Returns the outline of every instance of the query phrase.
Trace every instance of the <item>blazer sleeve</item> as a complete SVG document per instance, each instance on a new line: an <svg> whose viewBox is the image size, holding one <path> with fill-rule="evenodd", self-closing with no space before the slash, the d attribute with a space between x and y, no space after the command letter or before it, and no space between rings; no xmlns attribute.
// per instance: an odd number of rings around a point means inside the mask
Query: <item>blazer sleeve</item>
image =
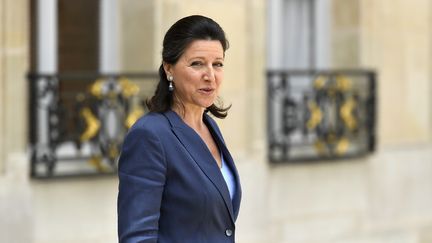
<svg viewBox="0 0 432 243"><path fill-rule="evenodd" d="M117 205L118 221L118 235L120 243L138 242L157 243L158 231L158 223L160 215L160 208L166 175L166 163L164 151L159 137L152 130L141 127L137 127L131 129L125 139L119 161L119 167L118 171L119 181L119 189Z"/></svg>

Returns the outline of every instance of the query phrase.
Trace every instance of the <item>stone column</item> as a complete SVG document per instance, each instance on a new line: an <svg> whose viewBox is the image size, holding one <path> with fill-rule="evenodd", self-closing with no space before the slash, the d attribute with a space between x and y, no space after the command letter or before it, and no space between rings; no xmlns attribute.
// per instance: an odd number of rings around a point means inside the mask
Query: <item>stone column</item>
<svg viewBox="0 0 432 243"><path fill-rule="evenodd" d="M266 48L266 32L267 22L266 13L268 4L266 0L252 0L245 2L247 12L246 19L246 28L247 34L245 47L247 48L246 55L246 77L247 83L246 88L246 103L249 108L245 108L248 112L245 124L248 131L246 141L248 141L247 148L248 154L259 161L265 160L266 148L266 122L267 118L266 111L266 87L267 79L265 74L266 68L266 54L271 49Z"/></svg>
<svg viewBox="0 0 432 243"><path fill-rule="evenodd" d="M24 153L27 140L27 91L27 87L25 75L28 68L28 45L28 31L29 27L28 20L29 13L27 0L6 0L1 1L0 12L0 33L2 36L0 44L1 51L0 64L0 157L0 166L4 172L5 168L4 163L12 153Z"/></svg>
<svg viewBox="0 0 432 243"><path fill-rule="evenodd" d="M155 54L157 49L160 57L160 50L161 43L155 43L155 15L157 14L155 10L155 1L129 0L127 1L119 1L119 17L120 51L119 49L121 62L119 65L123 71L141 72L146 71L157 71L158 64L155 60Z"/></svg>
<svg viewBox="0 0 432 243"><path fill-rule="evenodd" d="M0 175L3 174L4 170L4 162L5 158L4 151L4 121L3 123L4 117L4 108L5 104L4 97L4 89L5 91L4 82L4 47L4 42L3 44L4 36L4 32L5 15L4 17L5 10L4 1L0 1Z"/></svg>
<svg viewBox="0 0 432 243"><path fill-rule="evenodd" d="M331 46L332 54L332 66L338 68L357 68L360 61L360 49L359 45L360 41L360 13L359 0L343 1L345 0L333 0L331 9L333 18L332 19L331 30L332 42Z"/></svg>

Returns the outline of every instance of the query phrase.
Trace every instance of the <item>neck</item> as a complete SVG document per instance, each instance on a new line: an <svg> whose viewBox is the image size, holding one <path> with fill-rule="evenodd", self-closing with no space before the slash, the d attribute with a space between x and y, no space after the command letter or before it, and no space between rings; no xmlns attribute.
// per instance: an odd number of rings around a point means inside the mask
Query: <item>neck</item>
<svg viewBox="0 0 432 243"><path fill-rule="evenodd" d="M184 122L192 128L197 131L201 131L202 129L205 125L203 121L204 108L200 107L189 107L185 106L181 107L180 105L174 105L172 109L175 112L181 117Z"/></svg>

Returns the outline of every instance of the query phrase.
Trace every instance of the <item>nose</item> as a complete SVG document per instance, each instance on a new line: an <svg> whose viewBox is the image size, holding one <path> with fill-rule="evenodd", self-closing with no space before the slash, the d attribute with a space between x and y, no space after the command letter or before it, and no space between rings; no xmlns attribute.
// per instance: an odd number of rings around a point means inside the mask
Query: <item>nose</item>
<svg viewBox="0 0 432 243"><path fill-rule="evenodd" d="M215 79L215 74L214 69L212 65L211 65L207 67L204 75L204 80L210 81L214 81Z"/></svg>

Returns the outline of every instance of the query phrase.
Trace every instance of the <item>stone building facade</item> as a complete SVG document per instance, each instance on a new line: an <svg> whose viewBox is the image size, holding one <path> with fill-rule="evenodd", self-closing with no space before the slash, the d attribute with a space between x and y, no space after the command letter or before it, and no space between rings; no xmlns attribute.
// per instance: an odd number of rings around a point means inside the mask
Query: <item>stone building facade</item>
<svg viewBox="0 0 432 243"><path fill-rule="evenodd" d="M231 46L227 53L225 75L222 93L225 103L233 105L228 118L219 122L225 138L237 161L244 186L244 199L238 226L238 241L248 243L274 242L307 243L311 242L324 243L432 243L432 95L432 30L431 26L432 4L427 0L398 1L382 0L327 0L329 23L329 59L327 68L366 68L375 70L378 75L378 150L370 157L347 161L279 166L269 165L266 156L266 77L268 46L268 21L270 17L269 1L261 0L181 0L119 0L115 1L118 20L118 69L127 71L154 70L160 65L160 50L163 34L174 21L185 15L200 14L214 18L225 29ZM26 180L28 173L26 166L15 166L17 158L27 160L28 128L28 102L26 74L30 67L30 0L0 0L0 181L12 180L4 185L14 185L16 180ZM0 199L0 209L9 207ZM0 196L6 197L8 190L2 190ZM35 242L50 242L42 239L34 239ZM16 220L27 221L26 215ZM83 235L80 242L87 242Z"/></svg>

